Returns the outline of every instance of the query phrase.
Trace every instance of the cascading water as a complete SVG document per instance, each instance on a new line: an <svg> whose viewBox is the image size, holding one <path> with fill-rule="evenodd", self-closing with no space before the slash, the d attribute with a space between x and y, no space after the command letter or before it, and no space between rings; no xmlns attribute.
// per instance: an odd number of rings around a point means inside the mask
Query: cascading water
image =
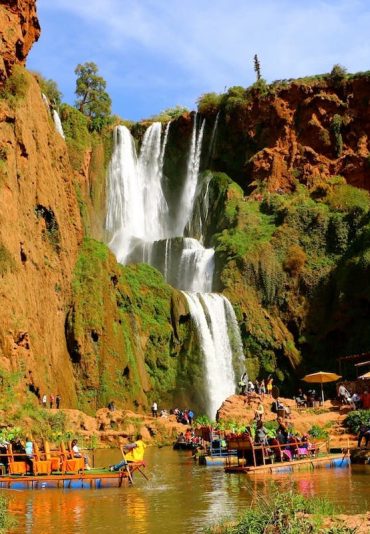
<svg viewBox="0 0 370 534"><path fill-rule="evenodd" d="M151 254L150 245L154 241L167 237L168 217L168 206L162 190L163 166L164 156L167 139L161 144L161 123L157 122L152 124L145 132L139 158L137 157L135 144L130 132L125 126L118 126L114 132L114 149L108 172L108 211L106 221L106 228L110 238L109 245L120 263L125 263L128 257L135 247L141 245L142 253L146 257Z"/></svg>
<svg viewBox="0 0 370 534"><path fill-rule="evenodd" d="M194 118L194 122L189 156L188 160L187 173L185 183L179 203L179 211L177 225L177 235L183 235L185 227L189 220L192 212L195 195L198 181L202 144L205 125L205 119L204 119L198 132L197 131L197 113Z"/></svg>
<svg viewBox="0 0 370 534"><path fill-rule="evenodd" d="M60 134L63 139L65 139L65 137L61 121L60 117L58 113L54 108L52 111L52 114L56 131Z"/></svg>
<svg viewBox="0 0 370 534"><path fill-rule="evenodd" d="M206 386L208 397L207 413L212 419L224 399L235 393L235 374L233 362L233 349L230 337L240 338L239 328L236 323L227 320L230 303L224 296L212 293L194 293L184 292L188 302L192 318L198 330L202 352L205 354ZM241 362L242 353L237 355ZM231 327L233 331L229 333Z"/></svg>
<svg viewBox="0 0 370 534"><path fill-rule="evenodd" d="M209 145L208 156L208 163L210 162L213 156L214 150L215 152L216 141L217 131L219 120L220 112L218 112L216 116L215 122L213 127L210 141Z"/></svg>
<svg viewBox="0 0 370 534"><path fill-rule="evenodd" d="M184 231L191 218L197 190L205 121L198 126L195 114L185 182L176 204L178 213L175 221L171 220L170 213L163 189L163 170L170 123L166 127L163 135L160 123L153 123L145 132L139 157L137 158L134 140L126 127L118 126L114 133L114 148L108 174L108 208L106 226L110 239L109 245L120 263L144 261L161 270L168 282L182 290L186 297L199 340L200 347L204 358L205 387L209 403L204 407L210 416L214 417L217 409L225 398L235 392L235 368L239 369L242 356L242 347L239 330L233 309L226 297L212 293L214 270L214 250L203 247L199 241L191 237L184 237ZM208 208L208 201L201 204Z"/></svg>

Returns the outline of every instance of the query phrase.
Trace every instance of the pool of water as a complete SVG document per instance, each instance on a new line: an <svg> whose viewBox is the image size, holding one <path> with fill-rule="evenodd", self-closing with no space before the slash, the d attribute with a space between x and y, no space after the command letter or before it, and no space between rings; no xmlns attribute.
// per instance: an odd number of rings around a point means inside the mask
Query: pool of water
<svg viewBox="0 0 370 534"><path fill-rule="evenodd" d="M33 490L2 490L11 496L11 511L17 516L18 522L16 529L12 531L16 534L33 533L61 534L84 533L92 534L99 533L171 534L196 533L225 515L235 517L260 496L269 494L272 480L284 490L292 486L308 497L313 496L324 496L341 507L344 512L352 513L368 511L370 502L370 468L355 466L351 468L323 469L278 475L262 474L255 475L235 474L225 475L222 468L201 467L194 463L189 453L163 449L150 448L146 454L148 481L135 474L134 487L120 488L69 490L47 489ZM96 451L95 466L106 466L120 459L119 450Z"/></svg>

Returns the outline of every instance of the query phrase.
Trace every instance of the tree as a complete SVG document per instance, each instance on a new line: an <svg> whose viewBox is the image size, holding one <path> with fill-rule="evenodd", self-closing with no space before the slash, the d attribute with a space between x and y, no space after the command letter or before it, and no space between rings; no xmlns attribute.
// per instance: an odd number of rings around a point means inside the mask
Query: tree
<svg viewBox="0 0 370 534"><path fill-rule="evenodd" d="M98 68L96 64L92 62L87 62L76 66L75 73L77 77L76 82L76 90L75 92L77 96L76 105L79 111L91 119L91 130L100 130L110 116L111 110L111 99L106 90L106 82L103 77L99 76L98 72Z"/></svg>
<svg viewBox="0 0 370 534"><path fill-rule="evenodd" d="M256 72L257 82L261 79L261 69L259 60L257 54L255 54L254 57L254 71Z"/></svg>

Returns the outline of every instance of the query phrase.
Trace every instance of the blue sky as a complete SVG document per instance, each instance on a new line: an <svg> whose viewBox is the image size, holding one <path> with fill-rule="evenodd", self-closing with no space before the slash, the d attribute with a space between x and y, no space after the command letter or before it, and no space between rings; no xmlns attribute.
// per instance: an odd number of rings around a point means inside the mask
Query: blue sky
<svg viewBox="0 0 370 534"><path fill-rule="evenodd" d="M153 115L166 108L181 104L194 110L197 97L206 92L220 92L233 85L249 85L254 82L253 57L256 52L260 59L263 77L269 81L331 71L333 64L340 63L353 72L370 69L370 2L363 0L167 0L37 0L38 12L42 30L41 38L30 53L27 67L39 71L46 77L56 80L67 102L74 103L75 66L86 61L95 61L108 84L108 89L113 101L113 111L125 118L137 120Z"/></svg>

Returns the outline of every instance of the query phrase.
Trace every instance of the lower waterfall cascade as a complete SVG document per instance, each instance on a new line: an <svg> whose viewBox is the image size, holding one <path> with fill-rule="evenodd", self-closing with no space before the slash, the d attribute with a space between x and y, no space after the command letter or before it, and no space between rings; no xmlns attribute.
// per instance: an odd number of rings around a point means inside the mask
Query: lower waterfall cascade
<svg viewBox="0 0 370 534"><path fill-rule="evenodd" d="M192 321L195 327L203 360L206 405L201 408L213 419L223 400L234 393L236 388L236 377L242 367L243 351L239 328L232 306L225 296L212 292L215 266L214 249L204 247L196 238L184 236L185 228L189 227L197 192L205 119L198 125L198 117L195 113L186 173L182 188L176 201L176 220L171 219L169 206L163 190L166 147L170 133L170 122L162 132L162 124L154 121L145 132L139 156L136 152L135 144L130 132L125 126L117 126L114 132L114 148L108 174L108 194L106 228L110 239L108 244L120 263L146 262L161 271L167 282L182 291L187 301ZM217 123L215 123L212 135L214 139Z"/></svg>

